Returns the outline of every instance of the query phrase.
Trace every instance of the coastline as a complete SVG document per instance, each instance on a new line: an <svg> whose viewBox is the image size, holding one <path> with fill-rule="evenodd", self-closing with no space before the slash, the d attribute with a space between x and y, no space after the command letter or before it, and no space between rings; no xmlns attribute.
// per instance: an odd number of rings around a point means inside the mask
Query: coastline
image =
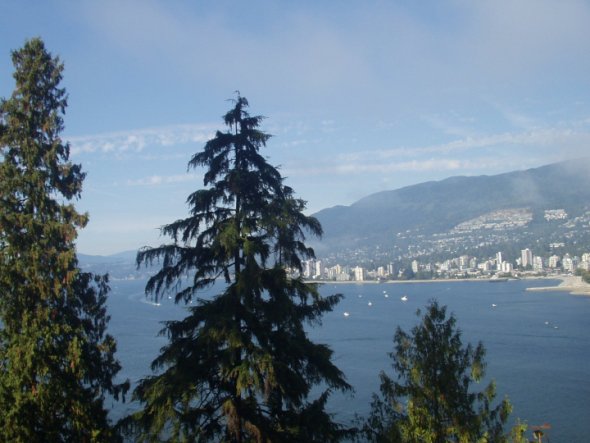
<svg viewBox="0 0 590 443"><path fill-rule="evenodd" d="M557 286L547 287L538 287L526 288L527 291L536 292L561 291L570 293L573 295L579 295L590 296L590 284L583 281L581 276L556 276L553 278L561 281Z"/></svg>
<svg viewBox="0 0 590 443"><path fill-rule="evenodd" d="M559 284L555 286L533 287L526 288L526 291L535 292L553 292L557 291L564 292L568 292L574 295L579 295L590 296L590 284L583 281L581 276L557 275L556 276L540 277L525 277L520 280L560 280ZM448 279L418 280L414 279L410 280L397 280L377 281L373 280L361 281L317 281L313 280L307 282L323 285L356 284L360 285L369 284L379 284L384 285L391 284L438 283L480 282L493 282L493 279L471 278L463 279Z"/></svg>
<svg viewBox="0 0 590 443"><path fill-rule="evenodd" d="M421 279L399 280L387 280L383 281L371 280L355 281L357 280L341 281L319 280L306 280L306 283L324 284L327 285L332 284L336 285L343 284L356 284L360 285L369 284L381 285L396 284L430 283L444 283L467 282L481 281L486 282L490 279L472 278L463 278L461 279Z"/></svg>

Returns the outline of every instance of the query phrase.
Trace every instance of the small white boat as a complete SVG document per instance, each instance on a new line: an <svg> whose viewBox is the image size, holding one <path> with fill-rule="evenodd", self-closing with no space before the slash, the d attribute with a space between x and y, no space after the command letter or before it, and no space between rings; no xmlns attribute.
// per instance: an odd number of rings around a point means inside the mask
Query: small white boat
<svg viewBox="0 0 590 443"><path fill-rule="evenodd" d="M494 308L498 305L495 304L490 305Z"/></svg>
<svg viewBox="0 0 590 443"><path fill-rule="evenodd" d="M372 302L369 301L368 304L369 307L372 306Z"/></svg>
<svg viewBox="0 0 590 443"><path fill-rule="evenodd" d="M343 316L344 314L344 317L349 317L350 313L349 315L349 312L344 312Z"/></svg>
<svg viewBox="0 0 590 443"><path fill-rule="evenodd" d="M408 297L405 295L401 297L401 301L405 301L404 302L408 300Z"/></svg>
<svg viewBox="0 0 590 443"><path fill-rule="evenodd" d="M390 296L388 294L384 294L384 297L387 298Z"/></svg>

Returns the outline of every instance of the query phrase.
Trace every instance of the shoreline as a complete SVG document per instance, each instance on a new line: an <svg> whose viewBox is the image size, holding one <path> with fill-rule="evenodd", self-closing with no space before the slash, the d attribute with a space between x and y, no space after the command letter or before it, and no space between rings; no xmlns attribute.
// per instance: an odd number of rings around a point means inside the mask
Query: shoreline
<svg viewBox="0 0 590 443"><path fill-rule="evenodd" d="M527 291L534 292L540 292L559 291L568 292L573 295L577 295L590 296L590 284L583 281L581 276L567 276L556 276L556 280L557 279L562 281L556 286L548 287L538 287L526 288Z"/></svg>
<svg viewBox="0 0 590 443"><path fill-rule="evenodd" d="M532 287L528 287L524 290L531 292L568 292L574 295L579 295L590 296L590 284L583 281L581 276L558 275L544 277L538 276L530 277L526 277L518 279L510 278L506 281L523 280L557 280L561 282L555 286ZM407 283L411 284L424 283L448 283L471 282L494 282L494 279L471 278L466 278L462 279L443 279L421 280L414 279L410 280L397 280L377 281L373 280L361 281L317 281L313 280L307 282L323 285L355 284L359 285L370 284L380 284L384 285L389 284L403 284Z"/></svg>

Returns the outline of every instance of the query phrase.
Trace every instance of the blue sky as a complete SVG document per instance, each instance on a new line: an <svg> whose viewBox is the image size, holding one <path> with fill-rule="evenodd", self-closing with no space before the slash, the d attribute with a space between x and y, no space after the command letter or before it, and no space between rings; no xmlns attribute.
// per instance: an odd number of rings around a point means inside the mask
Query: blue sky
<svg viewBox="0 0 590 443"><path fill-rule="evenodd" d="M315 1L60 1L3 0L0 5L0 96L9 97L13 87L10 50L21 47L26 39L40 35L53 55L59 55L65 65L64 82L70 96L63 137L71 143L72 160L81 164L88 175L78 209L91 213L89 226L79 234L78 251L93 254L108 254L163 242L157 227L187 215L185 196L202 185L202 171L187 171L186 163L222 125L222 118L236 89L249 100L252 113L266 116L263 129L274 135L265 151L271 163L279 165L288 182L308 204L309 213L335 205L348 205L370 193L458 175L495 174L588 155L590 132L590 2L570 0Z"/></svg>

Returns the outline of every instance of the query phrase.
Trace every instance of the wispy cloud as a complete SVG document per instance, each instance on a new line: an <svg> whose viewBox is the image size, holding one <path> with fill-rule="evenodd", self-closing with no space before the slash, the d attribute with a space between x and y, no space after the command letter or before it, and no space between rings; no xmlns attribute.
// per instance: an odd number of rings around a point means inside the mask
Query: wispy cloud
<svg viewBox="0 0 590 443"><path fill-rule="evenodd" d="M462 117L456 115L452 116L454 121L450 121L439 114L428 115L421 118L434 128L440 130L445 134L457 137L465 137L474 135L473 122L474 118Z"/></svg>
<svg viewBox="0 0 590 443"><path fill-rule="evenodd" d="M125 183L129 186L157 186L162 185L189 182L199 180L202 178L200 175L194 174L180 174L178 175L171 175L167 176L157 175L153 175L148 177L137 179L130 179Z"/></svg>
<svg viewBox="0 0 590 443"><path fill-rule="evenodd" d="M497 159L490 158L483 160L481 159L477 161L453 158L454 159L447 159L429 158L429 159L398 162L394 161L390 162L381 162L349 163L310 167L311 168L291 169L287 171L292 175L323 175L327 174L344 175L371 174L375 173L380 174L384 174L396 172L418 172L422 173L436 171L438 172L443 171L453 174L463 171L476 169L480 170L499 166L501 162Z"/></svg>
<svg viewBox="0 0 590 443"><path fill-rule="evenodd" d="M388 149L370 150L343 155L337 158L344 161L352 161L370 156L378 160L403 157L413 157L426 154L439 154L443 155L463 151L478 150L482 148L500 148L498 155L502 155L506 149L516 148L522 150L532 147L544 147L553 148L557 151L571 155L578 155L583 147L590 146L590 128L557 127L541 128L520 132L507 132L495 134L475 136L469 136L444 143L425 146L409 147L400 147ZM511 154L516 153L512 149Z"/></svg>
<svg viewBox="0 0 590 443"><path fill-rule="evenodd" d="M72 155L87 153L109 153L142 152L147 146L158 146L165 147L187 143L203 143L212 137L214 133L214 126L201 124L181 124L175 125L149 128L83 136L73 136L68 139L71 146Z"/></svg>
<svg viewBox="0 0 590 443"><path fill-rule="evenodd" d="M289 176L315 176L323 174L362 174L373 173L447 171L453 173L473 170L484 171L526 166L527 163L550 162L584 155L590 143L590 129L581 127L575 129L571 127L561 128L555 127L519 132L510 132L478 136L471 136L454 140L450 142L433 145L375 150L367 150L340 154L329 159L316 159L313 166L306 165L286 169Z"/></svg>

